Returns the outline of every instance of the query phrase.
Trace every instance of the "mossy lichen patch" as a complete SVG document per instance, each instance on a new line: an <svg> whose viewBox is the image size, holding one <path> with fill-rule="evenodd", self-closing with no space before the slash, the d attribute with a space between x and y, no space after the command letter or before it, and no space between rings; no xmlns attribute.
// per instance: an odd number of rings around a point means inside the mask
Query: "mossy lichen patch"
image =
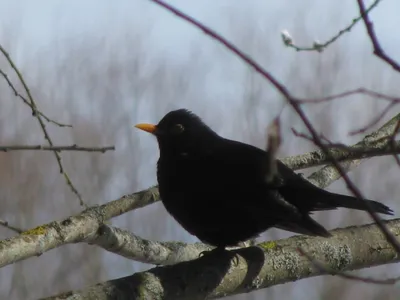
<svg viewBox="0 0 400 300"><path fill-rule="evenodd" d="M277 247L277 243L274 241L268 241L266 242L260 243L258 246L265 250L272 250L276 248Z"/></svg>
<svg viewBox="0 0 400 300"><path fill-rule="evenodd" d="M39 226L35 228L22 232L21 235L42 235L46 233L47 231L47 226L43 225L44 226Z"/></svg>

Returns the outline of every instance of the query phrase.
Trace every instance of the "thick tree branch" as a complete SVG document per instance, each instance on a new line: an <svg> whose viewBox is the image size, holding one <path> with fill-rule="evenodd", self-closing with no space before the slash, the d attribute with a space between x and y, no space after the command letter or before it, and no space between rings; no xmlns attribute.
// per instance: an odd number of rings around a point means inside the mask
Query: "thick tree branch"
<svg viewBox="0 0 400 300"><path fill-rule="evenodd" d="M153 187L144 191L124 196L116 200L103 205L90 208L78 215L69 217L62 221L55 221L24 232L17 236L0 241L0 267L34 256L38 256L47 251L66 244L81 242L87 239L92 235L96 234L99 228L105 221L131 210L139 208L159 200L159 196L157 188Z"/></svg>
<svg viewBox="0 0 400 300"><path fill-rule="evenodd" d="M89 237L83 242L101 247L106 250L129 259L145 263L159 265L171 265L182 262L193 260L199 257L200 254L205 251L212 250L214 247L199 242L195 243L185 243L176 241L160 242L144 239L128 231L115 227L104 224L98 229L96 234ZM227 247L228 250L251 246L248 242L236 247Z"/></svg>
<svg viewBox="0 0 400 300"><path fill-rule="evenodd" d="M329 151L337 161L354 160L358 160L381 156L384 156L396 154L400 154L400 141L396 141L393 146L388 142L382 142L367 146L359 146L355 145L350 147L345 146L341 147L332 148L331 147ZM295 170L307 168L315 166L322 165L326 164L330 162L328 158L324 152L320 150L315 151L310 152L303 154L289 157L282 159L282 163L283 162Z"/></svg>
<svg viewBox="0 0 400 300"><path fill-rule="evenodd" d="M133 260L145 263L160 265L172 265L180 262L189 261L198 258L200 253L204 251L211 250L213 247L199 242L191 244L180 242L159 242L147 240L135 235L128 231L118 228L106 225L102 225L96 234L85 241L90 244L94 244L101 247L106 250Z"/></svg>
<svg viewBox="0 0 400 300"><path fill-rule="evenodd" d="M339 272L398 262L400 258L396 252L386 239L375 223L358 227L350 227L332 231L333 237L328 239L319 237L296 236L278 241L262 243L255 247L244 248L233 252L238 254L235 259L230 255L211 254L189 262L180 263L172 266L158 267L129 276L94 285L80 291L72 291L42 300L69 299L80 300L96 299L100 300L123 299L181 300L214 299L236 294L246 293L256 290L305 278L324 275L324 272L314 266L308 258L300 253L299 246L308 253L312 253L314 259L328 266L332 271ZM400 219L384 222L394 236L400 236Z"/></svg>
<svg viewBox="0 0 400 300"><path fill-rule="evenodd" d="M376 131L364 137L365 138L352 147L385 147L388 143L395 132L400 120L400 114L398 114L395 116ZM322 168L308 177L308 180L314 184L320 187L325 187L329 185L333 182L341 177L341 174L334 165L330 164ZM340 163L341 167L347 172L355 168L361 164L362 160L360 159L353 159L355 160L345 161Z"/></svg>

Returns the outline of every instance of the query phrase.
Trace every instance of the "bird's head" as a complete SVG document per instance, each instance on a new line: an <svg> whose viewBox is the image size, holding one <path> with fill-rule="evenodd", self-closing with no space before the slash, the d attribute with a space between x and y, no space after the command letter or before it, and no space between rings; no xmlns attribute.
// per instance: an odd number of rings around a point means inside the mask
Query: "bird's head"
<svg viewBox="0 0 400 300"><path fill-rule="evenodd" d="M171 111L162 118L157 125L145 123L135 125L135 127L150 133L154 135L157 139L161 153L174 153L178 154L183 152L187 153L193 151L200 151L211 144L214 138L218 136L215 132L204 123L197 115L186 109L180 109Z"/></svg>

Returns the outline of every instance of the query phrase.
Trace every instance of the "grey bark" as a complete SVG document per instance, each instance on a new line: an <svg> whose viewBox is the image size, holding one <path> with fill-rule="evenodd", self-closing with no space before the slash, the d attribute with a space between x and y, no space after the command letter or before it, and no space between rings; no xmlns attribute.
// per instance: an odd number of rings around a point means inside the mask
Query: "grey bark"
<svg viewBox="0 0 400 300"><path fill-rule="evenodd" d="M332 238L297 236L272 242L261 243L257 246L234 250L235 256L211 254L189 262L184 262L171 266L158 267L129 276L97 284L82 290L64 293L41 300L86 300L90 299L107 300L118 299L186 300L215 299L231 295L245 293L272 286L311 277L327 274L327 272L318 268L305 256L298 251L299 246L317 261L334 272L339 272L398 262L400 258L375 224L334 230ZM400 234L400 218L386 222L387 226L397 238Z"/></svg>

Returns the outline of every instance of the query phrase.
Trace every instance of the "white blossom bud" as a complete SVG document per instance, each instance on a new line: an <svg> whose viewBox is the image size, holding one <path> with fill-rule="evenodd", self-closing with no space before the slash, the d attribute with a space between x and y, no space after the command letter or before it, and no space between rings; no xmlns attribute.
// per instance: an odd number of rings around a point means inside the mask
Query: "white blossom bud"
<svg viewBox="0 0 400 300"><path fill-rule="evenodd" d="M322 52L323 50L323 45L320 41L316 39L317 40L314 40L313 46L318 52Z"/></svg>
<svg viewBox="0 0 400 300"><path fill-rule="evenodd" d="M293 45L293 40L288 31L286 30L282 30L281 33L281 35L283 42L286 46Z"/></svg>

